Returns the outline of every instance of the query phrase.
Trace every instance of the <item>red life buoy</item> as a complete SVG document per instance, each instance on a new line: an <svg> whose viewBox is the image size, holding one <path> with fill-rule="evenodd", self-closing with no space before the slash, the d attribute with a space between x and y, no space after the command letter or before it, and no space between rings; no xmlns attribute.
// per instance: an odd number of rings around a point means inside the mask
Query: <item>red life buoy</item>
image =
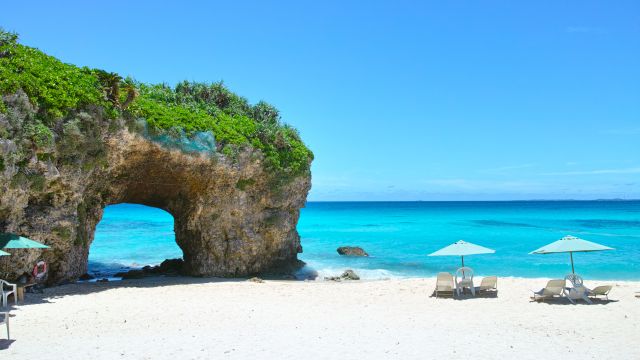
<svg viewBox="0 0 640 360"><path fill-rule="evenodd" d="M33 271L33 275L35 278L39 278L44 276L46 274L47 270L47 263L41 260L35 265Z"/></svg>

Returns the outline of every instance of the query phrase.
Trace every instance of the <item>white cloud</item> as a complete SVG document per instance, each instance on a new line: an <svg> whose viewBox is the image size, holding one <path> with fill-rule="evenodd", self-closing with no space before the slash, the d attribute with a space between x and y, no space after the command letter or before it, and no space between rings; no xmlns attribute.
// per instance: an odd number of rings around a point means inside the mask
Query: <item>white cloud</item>
<svg viewBox="0 0 640 360"><path fill-rule="evenodd" d="M492 173L492 174L509 172L513 170L518 170L522 169L531 168L535 166L535 164L531 164L527 163L528 164L524 164L505 166L481 170L480 171L480 172L485 173Z"/></svg>
<svg viewBox="0 0 640 360"><path fill-rule="evenodd" d="M617 129L611 129L606 131L605 133L609 134L622 135L640 135L640 127L636 127L638 128Z"/></svg>
<svg viewBox="0 0 640 360"><path fill-rule="evenodd" d="M605 29L597 27L581 26L569 26L564 29L568 33L591 33L602 34L606 32Z"/></svg>
<svg viewBox="0 0 640 360"><path fill-rule="evenodd" d="M631 168L607 169L601 169L578 171L570 171L560 172L544 173L540 175L555 176L580 175L590 175L613 174L640 174L640 167L633 167Z"/></svg>

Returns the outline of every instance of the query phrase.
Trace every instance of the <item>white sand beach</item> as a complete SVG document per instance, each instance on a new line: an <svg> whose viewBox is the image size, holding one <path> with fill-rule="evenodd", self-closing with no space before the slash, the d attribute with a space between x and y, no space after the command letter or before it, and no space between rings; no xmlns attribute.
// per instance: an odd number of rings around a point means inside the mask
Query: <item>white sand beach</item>
<svg viewBox="0 0 640 360"><path fill-rule="evenodd" d="M150 278L118 282L73 284L46 289L44 294L27 294L26 301L11 310L11 343L0 339L0 359L46 358L51 359L378 359L426 359L430 358L479 359L511 358L528 359L640 359L640 301L633 293L640 290L640 282L604 281L586 282L587 286L612 283L611 302L585 305L534 303L529 301L530 289L539 289L546 283L545 279L500 278L498 298L476 298L464 300L430 298L436 279L420 279L341 282L323 282L267 281L263 283L225 280L178 278Z"/></svg>

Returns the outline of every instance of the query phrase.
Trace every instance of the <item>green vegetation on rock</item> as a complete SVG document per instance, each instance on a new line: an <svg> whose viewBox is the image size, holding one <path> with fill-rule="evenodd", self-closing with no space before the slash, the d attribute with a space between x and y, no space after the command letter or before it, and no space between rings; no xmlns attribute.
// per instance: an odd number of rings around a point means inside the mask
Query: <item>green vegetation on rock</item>
<svg viewBox="0 0 640 360"><path fill-rule="evenodd" d="M118 74L67 64L38 50L18 43L17 35L0 30L0 95L10 95L21 89L37 109L36 117L22 128L22 136L30 140L37 149L45 149L57 144L58 149L67 150L68 154L60 154L67 161L72 161L75 147L91 145L91 134L87 137L88 120L80 116L85 111L100 109L103 117L115 123L119 117L128 121L142 119L146 122L148 131L156 135L191 136L200 132L211 132L215 138L217 152L233 160L242 148L256 148L263 154L265 168L281 183L298 176L308 174L313 154L304 144L296 130L281 123L278 109L262 101L254 105L227 89L222 82L210 83L183 82L172 88L164 84L152 85L121 78ZM0 112L7 112L5 104L0 100ZM99 155L101 149L95 149L95 156Z"/></svg>

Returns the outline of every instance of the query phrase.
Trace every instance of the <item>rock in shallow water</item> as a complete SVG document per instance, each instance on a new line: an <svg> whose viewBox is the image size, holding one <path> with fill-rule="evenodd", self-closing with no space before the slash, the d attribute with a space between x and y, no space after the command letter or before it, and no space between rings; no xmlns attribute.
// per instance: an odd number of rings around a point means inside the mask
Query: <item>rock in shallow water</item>
<svg viewBox="0 0 640 360"><path fill-rule="evenodd" d="M91 275L87 273L83 274L83 275L79 277L79 281L80 280L84 281L93 279L95 278Z"/></svg>
<svg viewBox="0 0 640 360"><path fill-rule="evenodd" d="M346 246L342 246L337 249L337 251L340 255L351 256L362 256L366 257L370 255L360 247Z"/></svg>
<svg viewBox="0 0 640 360"><path fill-rule="evenodd" d="M353 270L350 269L343 272L342 276L326 277L323 279L331 281L354 280L360 280L360 278Z"/></svg>
<svg viewBox="0 0 640 360"><path fill-rule="evenodd" d="M131 270L127 272L123 272L115 274L114 276L123 278L121 279L123 280L136 279L140 279L145 277L147 275L144 270Z"/></svg>

